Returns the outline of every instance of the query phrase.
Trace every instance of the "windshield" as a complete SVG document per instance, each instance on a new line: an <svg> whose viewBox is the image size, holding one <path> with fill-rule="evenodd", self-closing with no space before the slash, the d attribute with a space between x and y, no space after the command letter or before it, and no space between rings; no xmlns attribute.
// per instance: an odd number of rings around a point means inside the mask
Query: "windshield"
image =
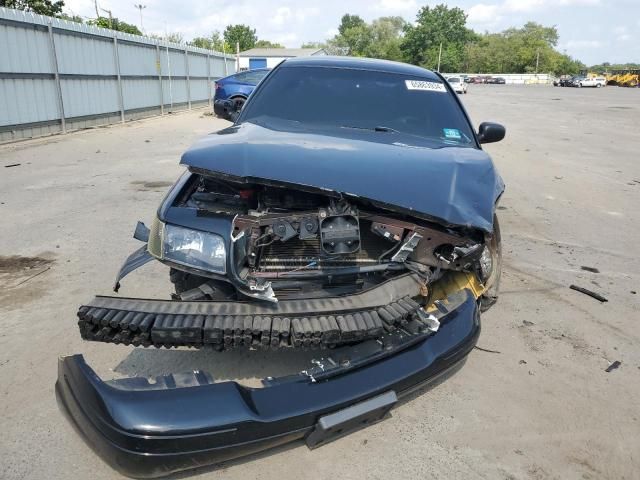
<svg viewBox="0 0 640 480"><path fill-rule="evenodd" d="M283 120L296 123L308 128L318 127L353 128L371 131L374 135L407 135L425 138L442 146L453 145L475 146L473 134L465 115L453 96L441 82L399 74L364 70L322 67L283 67L276 70L250 100L243 111L239 121L254 123L267 127L280 128ZM401 143L409 143L402 139L397 139Z"/></svg>
<svg viewBox="0 0 640 480"><path fill-rule="evenodd" d="M461 79L453 77L455 78L450 78L448 79L449 83L459 83Z"/></svg>

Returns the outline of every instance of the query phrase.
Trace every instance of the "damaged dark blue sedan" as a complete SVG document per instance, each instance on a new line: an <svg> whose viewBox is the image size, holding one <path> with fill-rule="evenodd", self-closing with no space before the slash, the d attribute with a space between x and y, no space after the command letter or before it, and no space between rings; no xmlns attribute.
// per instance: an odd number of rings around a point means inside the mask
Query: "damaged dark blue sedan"
<svg viewBox="0 0 640 480"><path fill-rule="evenodd" d="M129 256L117 276L116 291L125 275L154 259L167 265L175 290L170 300L98 296L78 310L80 334L87 340L138 346L207 348L214 352L232 349L318 349L317 358L300 374L263 380L263 388L249 388L233 382L217 382L204 372L158 377L154 383L142 378L102 381L79 355L61 358L56 391L61 405L91 444L114 468L131 477L154 477L234 458L295 440L305 440L311 449L384 417L402 395L441 379L461 365L480 334L480 313L496 300L501 268L500 232L495 212L504 184L480 144L502 140L506 131L500 124L482 123L476 133L459 99L441 75L415 66L371 59L309 57L286 60L265 77L230 127L205 137L182 156L186 171L164 199L150 229L139 223L134 234L144 245Z"/></svg>

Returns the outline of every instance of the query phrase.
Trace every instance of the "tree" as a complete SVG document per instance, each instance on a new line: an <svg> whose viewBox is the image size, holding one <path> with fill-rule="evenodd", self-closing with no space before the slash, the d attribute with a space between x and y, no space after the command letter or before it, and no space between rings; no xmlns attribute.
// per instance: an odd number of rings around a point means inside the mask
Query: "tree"
<svg viewBox="0 0 640 480"><path fill-rule="evenodd" d="M57 17L62 14L62 9L64 6L64 1L60 0L0 0L0 7L8 8L26 11L48 16Z"/></svg>
<svg viewBox="0 0 640 480"><path fill-rule="evenodd" d="M341 22L337 29L339 33L327 42L327 47L330 53L335 54L342 55L346 54L354 56L364 56L364 53L368 48L373 39L372 38L370 28L362 18L356 15L346 14L341 18Z"/></svg>
<svg viewBox="0 0 640 480"><path fill-rule="evenodd" d="M401 46L402 38L402 33L406 25L406 21L400 17L397 16L393 17L382 17L375 20L371 23L369 27L371 39L367 49L363 52L365 57L393 60L401 60L402 56Z"/></svg>
<svg viewBox="0 0 640 480"><path fill-rule="evenodd" d="M306 42L308 43L303 43L300 48L308 48L313 49L311 48L319 49L323 49L327 47L327 46L326 42Z"/></svg>
<svg viewBox="0 0 640 480"><path fill-rule="evenodd" d="M529 22L520 28L510 28L499 33L479 35L476 41L466 46L465 55L464 70L468 72L489 73L526 73L539 72L559 74L574 74L584 69L583 64L567 55L559 52L554 48L557 44L559 36L555 27L547 27L533 22Z"/></svg>
<svg viewBox="0 0 640 480"><path fill-rule="evenodd" d="M362 18L357 15L346 14L341 18L341 22L338 28L339 34L340 35L344 36L346 32L350 29L363 26L367 23Z"/></svg>
<svg viewBox="0 0 640 480"><path fill-rule="evenodd" d="M72 21L78 23L84 23L84 22L81 16L73 14L74 13L66 13L66 12L61 14L58 18L62 19L63 20Z"/></svg>
<svg viewBox="0 0 640 480"><path fill-rule="evenodd" d="M254 48L257 40L256 30L249 27L250 26L239 24L237 25L228 25L225 29L223 36L225 41L235 52L236 43L239 43L240 52Z"/></svg>
<svg viewBox="0 0 640 480"><path fill-rule="evenodd" d="M115 17L107 18L109 17L99 17L89 21L86 23L99 27L123 32L138 35L142 35L142 33L137 26L122 21Z"/></svg>
<svg viewBox="0 0 640 480"><path fill-rule="evenodd" d="M184 38L182 33L180 32L172 32L166 34L161 38L166 41L172 43L182 44L184 42Z"/></svg>
<svg viewBox="0 0 640 480"><path fill-rule="evenodd" d="M443 4L434 7L424 6L418 12L415 25L407 24L404 29L404 37L400 47L406 60L411 63L433 69L437 67L441 43L442 47L440 70L452 72L460 71L464 62L465 45L475 38L475 33L466 27L466 15L462 9L456 7L450 8Z"/></svg>
<svg viewBox="0 0 640 480"><path fill-rule="evenodd" d="M221 52L225 51L228 52L231 50L230 45L226 45L219 31L215 30L209 37L196 37L188 44L198 47L216 51Z"/></svg>
<svg viewBox="0 0 640 480"><path fill-rule="evenodd" d="M254 47L259 48L285 48L284 46L278 43L275 43L268 40L259 40L255 43Z"/></svg>

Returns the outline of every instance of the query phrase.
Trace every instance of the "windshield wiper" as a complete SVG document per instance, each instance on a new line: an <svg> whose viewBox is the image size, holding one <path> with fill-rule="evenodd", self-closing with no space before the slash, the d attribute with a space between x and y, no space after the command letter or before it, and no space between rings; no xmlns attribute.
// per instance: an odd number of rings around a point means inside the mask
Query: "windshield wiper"
<svg viewBox="0 0 640 480"><path fill-rule="evenodd" d="M364 130L379 132L397 133L403 136L407 136L440 143L439 148L444 148L450 146L455 146L468 145L472 144L472 139L462 132L460 134L466 143L452 141L450 142L446 140L431 137L397 130L391 127L383 126L368 127L362 126L356 126L342 125L341 128Z"/></svg>
<svg viewBox="0 0 640 480"><path fill-rule="evenodd" d="M361 126L356 126L342 125L341 128L356 129L365 130L369 130L378 132L399 133L396 129L390 127L384 126L367 127Z"/></svg>

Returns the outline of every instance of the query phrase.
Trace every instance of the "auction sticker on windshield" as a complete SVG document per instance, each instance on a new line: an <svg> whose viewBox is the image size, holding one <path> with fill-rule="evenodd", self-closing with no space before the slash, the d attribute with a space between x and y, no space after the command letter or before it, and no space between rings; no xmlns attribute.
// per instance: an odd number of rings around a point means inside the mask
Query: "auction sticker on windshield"
<svg viewBox="0 0 640 480"><path fill-rule="evenodd" d="M405 80L405 83L408 90L412 90L433 91L446 93L446 88L442 83L426 81L418 80Z"/></svg>

